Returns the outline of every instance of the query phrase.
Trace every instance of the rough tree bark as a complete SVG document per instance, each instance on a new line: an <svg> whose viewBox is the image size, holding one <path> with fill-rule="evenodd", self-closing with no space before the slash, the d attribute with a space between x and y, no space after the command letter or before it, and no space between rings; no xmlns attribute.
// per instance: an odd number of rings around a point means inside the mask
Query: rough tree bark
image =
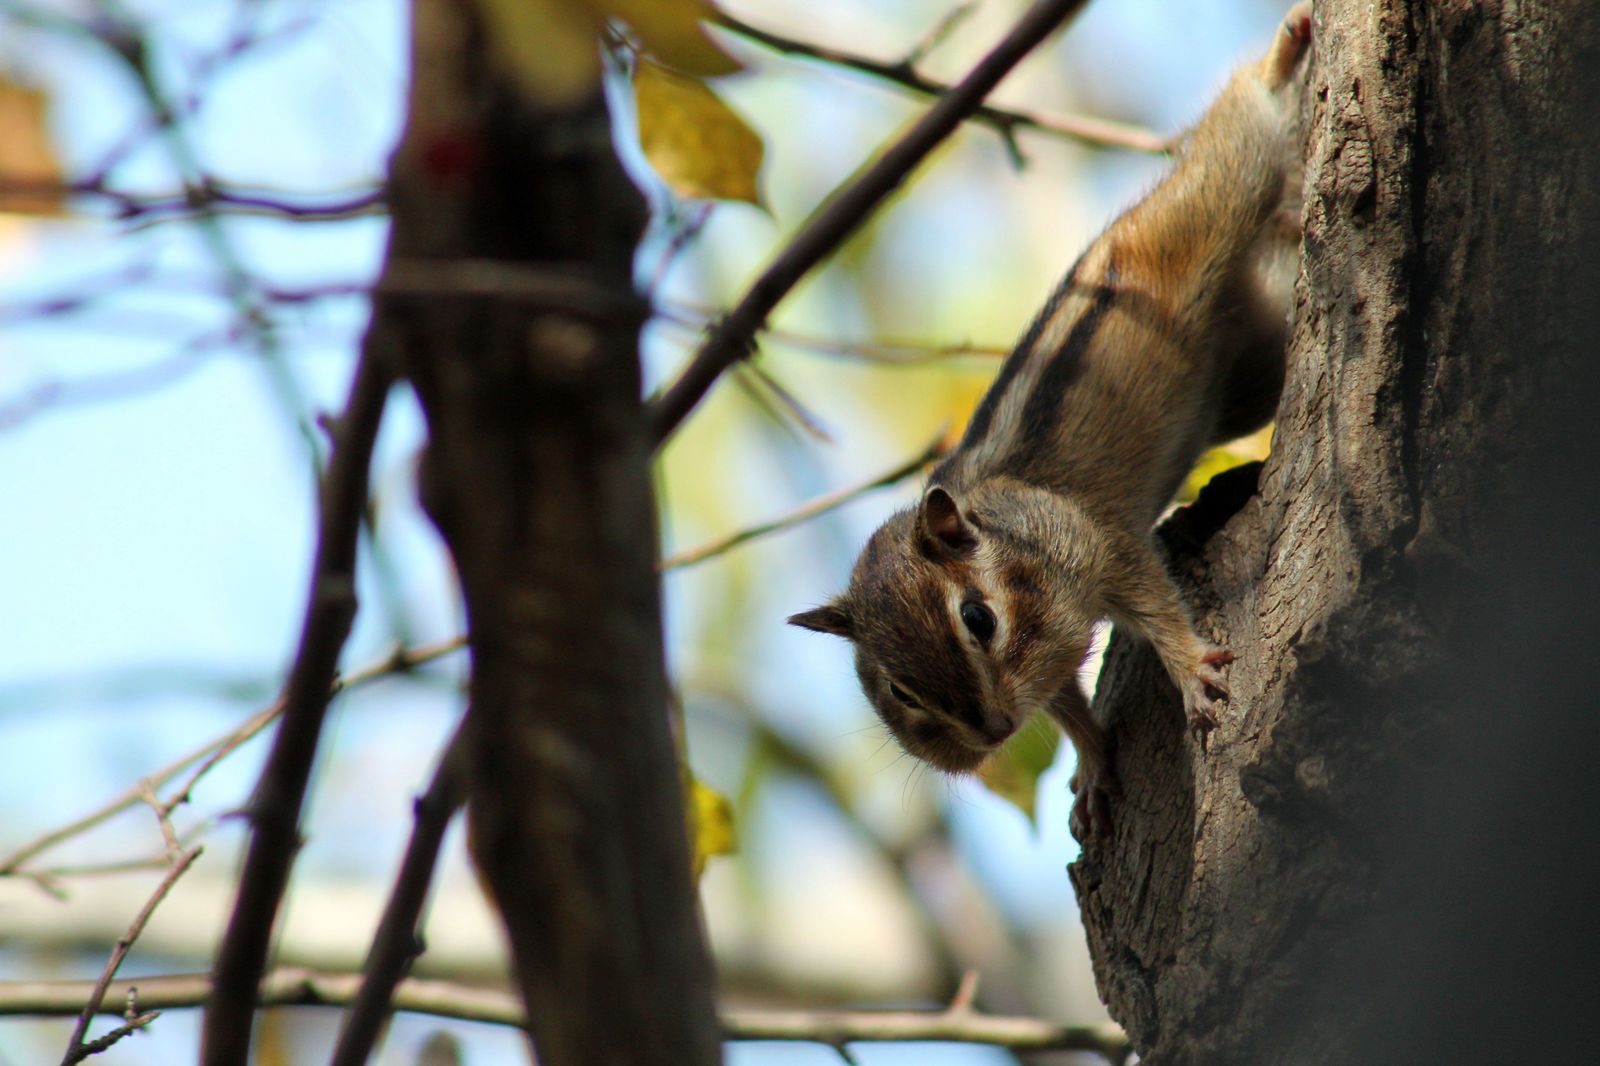
<svg viewBox="0 0 1600 1066"><path fill-rule="evenodd" d="M1148 1063L1496 1061L1530 1058L1545 1036L1523 1006L1559 1002L1571 974L1527 915L1565 892L1530 865L1515 872L1522 895L1489 872L1512 841L1549 841L1545 864L1574 852L1596 809L1562 810L1569 838L1550 837L1532 803L1575 803L1565 785L1597 775L1563 775L1560 750L1519 748L1578 689L1504 682L1545 656L1579 646L1585 684L1595 675L1578 587L1593 588L1593 563L1569 553L1576 571L1542 563L1568 543L1576 512L1552 503L1594 481L1594 467L1548 478L1552 465L1593 462L1557 433L1592 404L1600 159L1592 110L1600 101L1600 53L1592 5L1579 0L1492 3L1322 0L1310 89L1304 256L1296 336L1272 454L1260 470L1228 474L1162 532L1202 629L1236 651L1230 705L1205 754L1183 734L1177 702L1148 649L1114 638L1096 703L1114 721L1123 796L1113 841L1087 849L1073 869L1101 993ZM1547 962L1520 996L1503 983L1526 970L1519 949ZM1590 756L1594 718L1562 738ZM1522 639L1536 623L1545 647Z"/></svg>
<svg viewBox="0 0 1600 1066"><path fill-rule="evenodd" d="M632 289L631 258L645 219L642 201L617 164L601 92L571 107L534 101L498 68L469 2L418 0L415 13L412 99L408 127L391 169L392 234L376 324L395 344L428 416L429 442L421 477L424 502L448 543L458 568L471 632L468 807L474 857L503 917L538 1059L543 1064L712 1063L721 1057L709 959L700 934L690 876L682 784L670 731L660 629L654 522L638 365L638 328L647 310Z"/></svg>

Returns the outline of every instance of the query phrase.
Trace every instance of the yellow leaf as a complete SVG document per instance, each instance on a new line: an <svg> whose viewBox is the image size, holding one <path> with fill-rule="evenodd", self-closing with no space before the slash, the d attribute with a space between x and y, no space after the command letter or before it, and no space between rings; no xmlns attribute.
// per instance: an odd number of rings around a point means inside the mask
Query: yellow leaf
<svg viewBox="0 0 1600 1066"><path fill-rule="evenodd" d="M722 50L705 31L702 21L713 14L711 5L705 0L599 0L600 6L632 28L651 57L663 64L683 73L704 77L713 77L735 73L743 69L741 64Z"/></svg>
<svg viewBox="0 0 1600 1066"><path fill-rule="evenodd" d="M732 806L725 797L691 777L689 781L688 807L691 824L693 851L693 872L696 879L700 876L708 859L714 855L729 854L735 851L737 845Z"/></svg>
<svg viewBox="0 0 1600 1066"><path fill-rule="evenodd" d="M1052 765L1060 740L1060 733L1053 723L1037 713L978 770L978 777L990 791L1018 807L1031 821L1035 816L1038 778Z"/></svg>
<svg viewBox="0 0 1600 1066"><path fill-rule="evenodd" d="M600 80L599 37L604 17L584 0L477 0L491 48L499 61L530 97L552 107L577 103L594 91Z"/></svg>
<svg viewBox="0 0 1600 1066"><path fill-rule="evenodd" d="M687 198L739 200L762 206L756 181L764 151L762 140L705 82L679 75L654 62L641 58L633 75L641 149L660 177L678 194Z"/></svg>
<svg viewBox="0 0 1600 1066"><path fill-rule="evenodd" d="M1198 495L1199 491L1217 474L1252 461L1264 460L1269 453L1273 427L1269 425L1253 434L1204 453L1184 482L1176 497L1177 503L1191 503Z"/></svg>
<svg viewBox="0 0 1600 1066"><path fill-rule="evenodd" d="M16 84L0 76L0 212L57 217L63 214L62 169L50 142L47 125L47 100L42 92Z"/></svg>

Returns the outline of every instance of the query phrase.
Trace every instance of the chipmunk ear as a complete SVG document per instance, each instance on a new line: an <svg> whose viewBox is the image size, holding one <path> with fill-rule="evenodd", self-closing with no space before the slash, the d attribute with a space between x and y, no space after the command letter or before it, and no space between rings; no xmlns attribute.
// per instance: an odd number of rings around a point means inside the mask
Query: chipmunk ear
<svg viewBox="0 0 1600 1066"><path fill-rule="evenodd" d="M922 499L920 513L921 522L926 533L951 550L964 554L971 552L977 545L976 533L971 523L962 516L956 500L949 492L941 487L935 486L929 488Z"/></svg>
<svg viewBox="0 0 1600 1066"><path fill-rule="evenodd" d="M854 621L847 605L841 598L822 606L792 615L786 620L789 624L817 632L827 633L853 640Z"/></svg>

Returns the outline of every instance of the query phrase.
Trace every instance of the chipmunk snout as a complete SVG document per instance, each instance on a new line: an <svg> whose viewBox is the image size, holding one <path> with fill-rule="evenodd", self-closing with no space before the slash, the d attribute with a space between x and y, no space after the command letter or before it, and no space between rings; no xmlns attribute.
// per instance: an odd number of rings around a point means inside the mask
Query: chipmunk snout
<svg viewBox="0 0 1600 1066"><path fill-rule="evenodd" d="M1009 738L1016 730L1018 724L1002 712L991 712L986 715L985 725L980 731L986 740L993 745L999 745Z"/></svg>

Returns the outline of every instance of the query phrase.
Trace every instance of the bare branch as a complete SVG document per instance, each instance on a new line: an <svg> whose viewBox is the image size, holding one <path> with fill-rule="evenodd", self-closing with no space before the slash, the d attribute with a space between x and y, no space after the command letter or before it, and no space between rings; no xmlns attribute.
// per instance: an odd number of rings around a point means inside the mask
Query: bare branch
<svg viewBox="0 0 1600 1066"><path fill-rule="evenodd" d="M284 687L282 722L247 810L253 829L241 876L241 888L215 963L216 993L205 1015L201 1060L211 1066L242 1061L250 1040L254 993L264 969L272 930L298 844L298 823L323 721L334 687L338 661L356 613L356 554L365 506L372 451L393 378L380 333L369 333L357 365L345 414L332 425L334 447L321 487L317 546L297 655Z"/></svg>
<svg viewBox="0 0 1600 1066"><path fill-rule="evenodd" d="M447 745L428 788L415 802L415 824L396 882L377 929L363 972L363 980L341 1029L330 1066L361 1066L367 1061L390 1014L396 992L411 964L423 949L420 928L420 916L430 888L443 836L455 813L465 801L466 747L464 737L470 715L466 716Z"/></svg>
<svg viewBox="0 0 1600 1066"><path fill-rule="evenodd" d="M886 339L874 341L848 341L811 335L770 327L762 333L762 343L773 343L820 354L893 365L916 365L965 356L1000 358L1008 354L1009 348L965 341L941 344L905 339ZM727 312L704 307L679 305L656 307L655 320L677 330L700 332Z"/></svg>
<svg viewBox="0 0 1600 1066"><path fill-rule="evenodd" d="M727 1040L787 1040L839 1045L872 1042L946 1041L991 1045L1019 1051L1066 1050L1098 1053L1118 1063L1129 1053L1126 1039L1117 1027L1065 1025L1031 1017L987 1015L964 1008L930 1011L821 1011L733 1010L722 1013L722 1032ZM454 1019L520 1027L525 1021L517 998L504 992L434 980L405 979L399 983L394 999L395 1010ZM278 968L262 978L256 1003L260 1007L301 1006L345 1006L355 1001L362 979L359 974L330 974L295 968ZM88 982L0 982L0 1016L74 1014L91 988ZM116 1000L135 988L141 1009L178 1009L203 1005L212 990L206 974L146 977L112 984L108 998ZM116 1007L102 1003L99 1010L112 1014Z"/></svg>
<svg viewBox="0 0 1600 1066"><path fill-rule="evenodd" d="M283 711L282 699L251 716L231 731L148 776L92 812L25 843L0 860L0 876L34 876L20 868L30 860L68 840L90 830L143 801L144 787L158 790L192 767L197 767L178 791L162 803L169 814L188 799L193 789L210 769L274 722ZM329 688L332 694L387 676L416 668L467 646L464 634L442 642L413 649L403 649L340 678ZM148 863L141 861L136 869L148 868ZM84 871L66 870L63 876Z"/></svg>
<svg viewBox="0 0 1600 1066"><path fill-rule="evenodd" d="M961 23L967 20L977 9L977 0L966 0L947 11L910 49L902 61L902 65L912 67L941 45Z"/></svg>
<svg viewBox="0 0 1600 1066"><path fill-rule="evenodd" d="M81 1045L78 1057L71 1061L75 1062L105 1051L127 1036L145 1028L160 1016L161 1012L153 1011L143 1014L134 1016L128 1022L105 1034Z"/></svg>
<svg viewBox="0 0 1600 1066"><path fill-rule="evenodd" d="M179 346L173 353L141 366L90 377L58 378L41 381L17 395L0 401L0 431L9 430L53 407L71 403L89 403L119 400L173 383L199 368L212 351L226 341L235 339L235 331L228 330L221 333L209 332Z"/></svg>
<svg viewBox="0 0 1600 1066"><path fill-rule="evenodd" d="M166 805L159 800L149 779L141 779L137 786L140 791L140 798L154 813L167 850L167 859L175 863L181 854L182 850L176 830L171 821L170 817L174 807Z"/></svg>
<svg viewBox="0 0 1600 1066"><path fill-rule="evenodd" d="M181 192L142 194L116 189L102 179L93 178L72 182L44 182L0 178L0 210L13 201L32 202L42 197L99 201L110 205L115 220L143 225L174 221L191 221L201 215L251 215L303 222L338 221L385 214L387 210L381 188L333 199L277 190L244 190L209 181Z"/></svg>
<svg viewBox="0 0 1600 1066"><path fill-rule="evenodd" d="M1085 115L1045 115L989 105L979 106L967 117L994 128L1008 143L1018 128L1030 129L1098 148L1119 148L1154 154L1170 152L1173 140L1134 124ZM907 60L890 64L836 48L799 40L762 29L721 11L715 21L726 29L785 54L800 56L879 78L920 94L937 97L951 91L951 87L923 76L913 69L923 50L914 50Z"/></svg>
<svg viewBox="0 0 1600 1066"><path fill-rule="evenodd" d="M715 325L700 350L681 376L649 407L651 439L659 446L692 410L726 368L751 354L755 334L763 327L770 312L802 277L834 251L888 195L901 185L920 162L981 104L984 97L1023 57L1081 7L1085 0L1038 0L1006 37L957 85L939 99L912 128L854 180L837 191L809 219L781 254L763 272L736 307Z"/></svg>
<svg viewBox="0 0 1600 1066"><path fill-rule="evenodd" d="M83 1043L91 1020L102 1008L109 988L118 969L154 912L180 877L187 871L204 849L197 847L180 855L135 918L125 934L118 940L99 979L94 983L71 1035L61 1065L70 1066L107 1047L129 1033L153 1020L154 1015L147 1015L143 1021L135 1019L126 1026L89 1046Z"/></svg>
<svg viewBox="0 0 1600 1066"><path fill-rule="evenodd" d="M436 301L444 298L489 299L531 309L546 310L602 323L630 320L641 322L650 314L647 302L632 290L605 286L566 269L556 270L535 263L472 258L451 260L395 259L387 264L374 292L384 298Z"/></svg>
<svg viewBox="0 0 1600 1066"><path fill-rule="evenodd" d="M752 393L758 394L765 400L774 400L773 413L781 421L786 419L795 424L809 437L826 444L834 444L834 437L819 418L786 386L756 361L740 364L736 369L747 373Z"/></svg>
<svg viewBox="0 0 1600 1066"><path fill-rule="evenodd" d="M700 546L674 554L661 562L660 569L664 571L689 566L721 554L752 539L778 531L822 515L872 490L892 484L910 476L944 455L949 449L948 431L941 429L940 433L912 458L865 482L844 488L817 498L784 515Z"/></svg>

